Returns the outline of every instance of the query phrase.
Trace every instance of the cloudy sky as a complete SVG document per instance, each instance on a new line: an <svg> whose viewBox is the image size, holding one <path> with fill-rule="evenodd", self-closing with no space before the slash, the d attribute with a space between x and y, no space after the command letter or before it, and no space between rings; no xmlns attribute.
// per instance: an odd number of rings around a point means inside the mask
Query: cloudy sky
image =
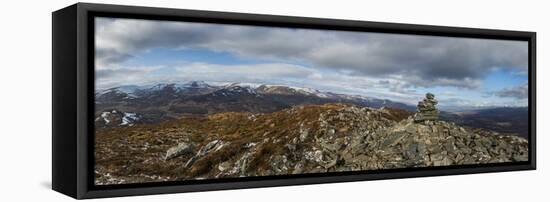
<svg viewBox="0 0 550 202"><path fill-rule="evenodd" d="M410 35L284 28L161 21L125 19L96 18L96 59L96 89L102 89L122 85L164 83L172 82L179 83L198 80L213 83L258 83L313 88L318 90L383 98L414 104L428 92L434 93L443 107L508 106L527 106L527 80L528 42Z"/></svg>

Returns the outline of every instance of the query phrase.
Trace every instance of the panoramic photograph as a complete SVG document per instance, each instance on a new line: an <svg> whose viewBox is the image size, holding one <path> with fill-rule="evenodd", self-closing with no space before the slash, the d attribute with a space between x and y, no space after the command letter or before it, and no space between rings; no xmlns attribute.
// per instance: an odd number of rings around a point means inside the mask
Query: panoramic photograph
<svg viewBox="0 0 550 202"><path fill-rule="evenodd" d="M383 170L524 162L529 161L528 58L528 42L521 41L312 29L95 17L95 42L94 185L107 185L267 176L283 176L303 174L363 171L372 172Z"/></svg>

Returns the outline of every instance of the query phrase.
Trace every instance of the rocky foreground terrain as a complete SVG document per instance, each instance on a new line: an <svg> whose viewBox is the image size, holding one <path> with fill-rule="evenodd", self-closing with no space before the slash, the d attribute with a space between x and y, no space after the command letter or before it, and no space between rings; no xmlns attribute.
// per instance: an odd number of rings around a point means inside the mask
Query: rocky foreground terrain
<svg viewBox="0 0 550 202"><path fill-rule="evenodd" d="M304 105L269 113L228 112L213 114L202 117L190 117L167 121L157 124L138 124L126 127L112 128L100 128L96 130L95 156L96 160L96 184L116 184L218 178L350 171L469 164L528 161L528 142L525 138L474 128L465 128L446 121L428 121L417 123L413 120L411 113L403 110L384 108L377 109L353 105L335 104L322 105Z"/></svg>

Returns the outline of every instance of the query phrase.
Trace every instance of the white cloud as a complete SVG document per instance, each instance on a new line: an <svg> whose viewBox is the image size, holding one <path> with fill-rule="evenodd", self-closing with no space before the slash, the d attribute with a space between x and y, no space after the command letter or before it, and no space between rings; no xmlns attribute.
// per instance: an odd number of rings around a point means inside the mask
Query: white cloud
<svg viewBox="0 0 550 202"><path fill-rule="evenodd" d="M223 82L223 81L240 82L255 82L268 83L273 80L288 81L307 78L308 77L313 77L320 74L318 70L312 69L297 65L281 63L248 64L236 65L227 65L203 63L191 63L176 67L183 80L199 80Z"/></svg>
<svg viewBox="0 0 550 202"><path fill-rule="evenodd" d="M528 97L529 90L528 87L528 83L526 83L516 86L507 88L494 92L495 95L499 97L503 97L506 98L506 97L518 99L522 100L523 99L527 99Z"/></svg>
<svg viewBox="0 0 550 202"><path fill-rule="evenodd" d="M95 74L96 83L96 88L103 89L121 85L132 84L143 83L156 80L156 77L149 75L153 72L163 67L159 66L143 66L139 67L117 67L106 69L96 69Z"/></svg>

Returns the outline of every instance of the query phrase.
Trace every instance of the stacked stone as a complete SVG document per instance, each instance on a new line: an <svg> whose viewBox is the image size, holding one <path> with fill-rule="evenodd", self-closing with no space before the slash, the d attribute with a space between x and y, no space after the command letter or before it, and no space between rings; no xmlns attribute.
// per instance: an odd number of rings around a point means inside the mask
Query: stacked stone
<svg viewBox="0 0 550 202"><path fill-rule="evenodd" d="M435 106L438 102L435 98L434 94L430 93L427 93L425 99L424 97L423 101L419 102L417 106L417 112L415 115L415 119L413 119L417 122L422 122L428 120L438 120L439 118L439 112Z"/></svg>

